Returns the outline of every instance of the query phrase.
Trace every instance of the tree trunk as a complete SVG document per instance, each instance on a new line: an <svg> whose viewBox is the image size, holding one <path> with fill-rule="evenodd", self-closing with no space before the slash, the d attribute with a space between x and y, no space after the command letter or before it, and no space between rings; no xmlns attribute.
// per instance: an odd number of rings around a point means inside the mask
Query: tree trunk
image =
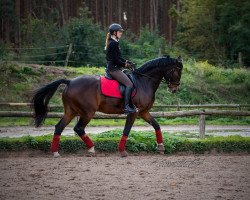
<svg viewBox="0 0 250 200"><path fill-rule="evenodd" d="M168 42L170 46L172 46L173 38L173 34L172 36L173 32L172 27L173 23L172 25L172 19L170 15L168 14L169 23L168 24ZM168 5L168 11L170 9L172 5L172 1L170 1Z"/></svg>
<svg viewBox="0 0 250 200"><path fill-rule="evenodd" d="M158 0L155 0L153 5L153 9L154 23L154 30L156 30L158 26L157 24L159 23L157 23L158 19Z"/></svg>
<svg viewBox="0 0 250 200"><path fill-rule="evenodd" d="M68 11L68 0L61 0L63 1L63 5L64 19L64 23L68 21L69 20Z"/></svg>
<svg viewBox="0 0 250 200"><path fill-rule="evenodd" d="M103 14L103 25L104 29L105 29L107 25L105 24L107 24L106 21L107 16L106 13L106 6L105 5L106 1L103 0L102 2Z"/></svg>
<svg viewBox="0 0 250 200"><path fill-rule="evenodd" d="M142 0L139 0L139 29L143 28L142 27Z"/></svg>
<svg viewBox="0 0 250 200"><path fill-rule="evenodd" d="M150 29L153 33L154 29L154 11L153 13L154 9L154 0L150 0Z"/></svg>
<svg viewBox="0 0 250 200"><path fill-rule="evenodd" d="M118 20L119 24L122 24L122 1L120 0L118 0Z"/></svg>
<svg viewBox="0 0 250 200"><path fill-rule="evenodd" d="M95 20L97 24L99 23L98 14L98 0L96 0L95 3Z"/></svg>
<svg viewBox="0 0 250 200"><path fill-rule="evenodd" d="M10 43L10 25L9 20L6 20L5 23L5 41L8 43Z"/></svg>
<svg viewBox="0 0 250 200"><path fill-rule="evenodd" d="M18 48L20 47L20 0L15 0L15 14L17 18L17 22L15 30L15 47ZM19 55L19 52L18 53Z"/></svg>
<svg viewBox="0 0 250 200"><path fill-rule="evenodd" d="M239 66L242 67L244 66L243 59L243 57L242 52L238 52L238 58Z"/></svg>
<svg viewBox="0 0 250 200"><path fill-rule="evenodd" d="M63 6L63 0L57 0L58 9L59 9L61 16L61 20L62 26L64 26L66 22L65 23L65 18Z"/></svg>

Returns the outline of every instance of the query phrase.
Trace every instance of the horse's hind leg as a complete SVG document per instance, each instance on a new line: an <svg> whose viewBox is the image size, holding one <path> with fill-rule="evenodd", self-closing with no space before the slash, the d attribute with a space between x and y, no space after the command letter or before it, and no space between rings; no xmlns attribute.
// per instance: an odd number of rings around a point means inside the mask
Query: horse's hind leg
<svg viewBox="0 0 250 200"><path fill-rule="evenodd" d="M85 128L91 119L93 117L87 117L89 118L85 117L86 118L80 117L79 121L78 122L74 128L74 130L79 136L86 145L88 149L89 152L91 153L95 153L94 146L94 144L87 134L85 132Z"/></svg>
<svg viewBox="0 0 250 200"><path fill-rule="evenodd" d="M69 113L65 113L61 120L56 124L55 129L54 135L53 138L51 145L51 151L54 155L54 157L58 157L60 156L58 152L59 143L61 134L66 126L67 126L74 117L74 115L70 113L69 115Z"/></svg>

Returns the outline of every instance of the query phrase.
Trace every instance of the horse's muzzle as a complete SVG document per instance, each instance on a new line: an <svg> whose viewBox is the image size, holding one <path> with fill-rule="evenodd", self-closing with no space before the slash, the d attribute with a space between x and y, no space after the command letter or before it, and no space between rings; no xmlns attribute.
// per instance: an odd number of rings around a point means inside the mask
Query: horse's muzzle
<svg viewBox="0 0 250 200"><path fill-rule="evenodd" d="M174 89L170 92L172 93L176 93L177 91L177 89Z"/></svg>
<svg viewBox="0 0 250 200"><path fill-rule="evenodd" d="M170 91L168 92L175 93L178 91L179 87L178 86L176 87L172 87L168 89Z"/></svg>

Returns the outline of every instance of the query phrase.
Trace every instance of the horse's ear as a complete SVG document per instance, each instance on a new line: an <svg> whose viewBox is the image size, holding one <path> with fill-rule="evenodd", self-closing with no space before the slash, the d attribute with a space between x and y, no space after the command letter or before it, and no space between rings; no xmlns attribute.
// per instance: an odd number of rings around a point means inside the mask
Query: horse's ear
<svg viewBox="0 0 250 200"><path fill-rule="evenodd" d="M182 63L182 58L183 57L179 56L178 55L177 62Z"/></svg>

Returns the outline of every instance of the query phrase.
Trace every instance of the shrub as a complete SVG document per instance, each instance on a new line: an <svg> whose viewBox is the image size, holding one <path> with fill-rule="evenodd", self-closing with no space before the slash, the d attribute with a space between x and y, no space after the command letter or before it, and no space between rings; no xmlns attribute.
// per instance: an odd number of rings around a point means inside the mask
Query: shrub
<svg viewBox="0 0 250 200"><path fill-rule="evenodd" d="M213 148L219 152L224 152L228 153L235 152L246 152L250 153L250 138L248 137L235 136L221 137L210 137L202 140L200 139L187 139L170 135L166 133L163 134L164 139L165 153L168 154L180 152L192 152L196 154L202 154L206 152L210 152ZM41 150L46 152L49 151L52 135L47 136L31 137L31 136L19 138L0 138L0 151L19 151L27 149L32 149ZM154 153L156 150L155 134L151 132L134 132L133 130L130 136L126 145L126 149L131 152L140 152L142 151ZM103 152L116 152L117 148L120 138L120 131L111 131L107 133L95 135L90 135L94 142L96 150ZM60 149L66 152L76 152L81 149L85 149L86 147L81 140L77 137L62 137L60 143Z"/></svg>

